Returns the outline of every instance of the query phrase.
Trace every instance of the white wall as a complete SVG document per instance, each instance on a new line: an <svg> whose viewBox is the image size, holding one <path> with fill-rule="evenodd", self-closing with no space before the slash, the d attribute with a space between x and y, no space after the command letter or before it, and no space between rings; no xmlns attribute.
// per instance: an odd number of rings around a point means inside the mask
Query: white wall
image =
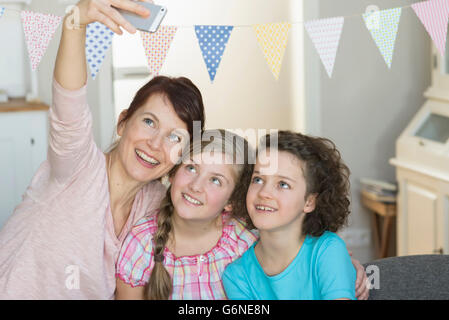
<svg viewBox="0 0 449 320"><path fill-rule="evenodd" d="M26 53L26 47L24 39L20 17L20 11L26 3L25 1L10 2L4 0L0 2L0 6L4 7L7 11L0 19L0 44L0 50L1 54L0 63L0 89L5 90L9 97L15 98L25 96L27 92L27 80L30 68L29 64L24 64Z"/></svg>
<svg viewBox="0 0 449 320"><path fill-rule="evenodd" d="M94 134L97 144L103 149L107 148L111 143L115 120L112 96L111 65L111 55L110 50L106 55L101 71L94 81L89 75L88 82L88 102L92 111L94 122ZM61 36L62 24L57 30L38 68L39 88L39 96L42 101L48 104L52 102L51 93L51 89L54 66ZM79 2L75 0L34 0L27 8L32 11L63 16L65 16L65 9L70 5Z"/></svg>
<svg viewBox="0 0 449 320"><path fill-rule="evenodd" d="M352 212L349 230L362 229L370 229L370 213L360 204L360 177L369 177L391 181L395 181L395 169L387 162L395 153L395 141L424 101L423 92L430 84L430 58L431 44L430 39L421 23L411 9L403 10L399 27L395 51L391 71L387 67L361 17L346 19L338 52L332 79L329 79L317 55L309 38L305 39L307 62L309 68L305 79L311 79L312 83L307 84L307 115L315 114L314 126L309 132L327 137L334 141L352 172ZM312 8L306 7L305 20L338 16L348 16L365 12L366 7L374 1L358 0L321 0ZM351 248L358 259L365 263L374 257L373 245L367 247ZM381 9L393 8L407 5L416 1L394 0L378 0L374 2ZM316 63L319 63L319 80L315 79L316 75Z"/></svg>

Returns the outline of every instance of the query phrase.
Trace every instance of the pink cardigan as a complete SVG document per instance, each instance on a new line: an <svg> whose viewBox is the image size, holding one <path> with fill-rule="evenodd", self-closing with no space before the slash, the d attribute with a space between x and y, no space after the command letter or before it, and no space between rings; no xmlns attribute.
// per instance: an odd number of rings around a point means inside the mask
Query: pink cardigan
<svg viewBox="0 0 449 320"><path fill-rule="evenodd" d="M53 84L53 103L49 113L50 128L48 158L39 168L23 196L23 202L16 207L14 213L0 231L0 299L114 299L115 283L115 266L122 243L135 222L148 213L157 209L165 193L165 187L158 181L151 182L138 192L134 201L130 215L118 238L115 234L111 211L105 157L103 153L95 144L92 131L92 115L87 103L87 95L86 86L78 90L70 91L63 88L54 79Z"/></svg>

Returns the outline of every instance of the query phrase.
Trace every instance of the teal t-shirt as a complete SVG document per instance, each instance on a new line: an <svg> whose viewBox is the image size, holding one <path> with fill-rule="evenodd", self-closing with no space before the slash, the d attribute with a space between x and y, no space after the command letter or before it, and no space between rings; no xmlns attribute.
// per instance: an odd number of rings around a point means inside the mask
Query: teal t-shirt
<svg viewBox="0 0 449 320"><path fill-rule="evenodd" d="M326 232L320 237L306 236L305 240L296 257L284 271L274 276L267 276L264 272L256 257L254 249L255 244L238 259L229 265L223 275L223 282L228 299L235 300L331 300L341 298L355 299L355 290L356 272L344 242L336 233Z"/></svg>

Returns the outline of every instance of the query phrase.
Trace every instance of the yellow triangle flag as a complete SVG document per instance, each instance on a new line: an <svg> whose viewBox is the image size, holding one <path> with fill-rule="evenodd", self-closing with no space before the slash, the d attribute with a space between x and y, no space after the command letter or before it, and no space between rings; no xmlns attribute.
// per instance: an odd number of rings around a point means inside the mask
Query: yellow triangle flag
<svg viewBox="0 0 449 320"><path fill-rule="evenodd" d="M259 44L264 54L266 60L276 80L278 80L284 54L288 39L288 32L291 27L291 23L272 23L270 24L261 24L253 25L253 28L256 33Z"/></svg>

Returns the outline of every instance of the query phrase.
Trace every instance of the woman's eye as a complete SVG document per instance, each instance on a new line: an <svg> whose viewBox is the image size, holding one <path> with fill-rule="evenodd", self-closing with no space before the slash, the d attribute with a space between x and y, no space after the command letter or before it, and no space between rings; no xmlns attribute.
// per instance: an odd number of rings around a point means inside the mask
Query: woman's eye
<svg viewBox="0 0 449 320"><path fill-rule="evenodd" d="M257 184L261 184L262 183L262 179L258 177L254 177L252 181L253 183Z"/></svg>
<svg viewBox="0 0 449 320"><path fill-rule="evenodd" d="M186 168L187 171L195 173L193 172L196 172L196 170L194 166L192 165L187 165Z"/></svg>
<svg viewBox="0 0 449 320"><path fill-rule="evenodd" d="M148 118L145 118L143 121L147 124L152 127L154 127L154 121Z"/></svg>
<svg viewBox="0 0 449 320"><path fill-rule="evenodd" d="M282 189L290 189L290 187L287 183L283 182L280 182L279 185Z"/></svg>
<svg viewBox="0 0 449 320"><path fill-rule="evenodd" d="M221 186L221 181L217 178L213 178L211 179L212 183L213 183L219 186Z"/></svg>

